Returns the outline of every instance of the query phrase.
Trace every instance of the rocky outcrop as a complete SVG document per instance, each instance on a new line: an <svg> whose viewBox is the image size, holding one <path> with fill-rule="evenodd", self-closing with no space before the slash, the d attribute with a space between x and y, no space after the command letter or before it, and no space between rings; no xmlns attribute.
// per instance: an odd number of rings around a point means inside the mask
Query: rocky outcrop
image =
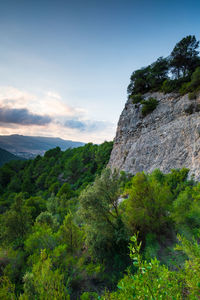
<svg viewBox="0 0 200 300"><path fill-rule="evenodd" d="M141 111L143 104L133 104L131 99L128 100L122 113L119 120L116 136L114 140L114 145L109 163L109 165L112 169L116 168L134 174L141 171L150 172L157 168L166 173L175 168L181 168L186 167L190 169L190 175L194 174L196 179L200 181L200 95L194 100L189 100L188 95L181 96L177 94L150 93L152 94L145 94L145 98L153 97L157 99L159 103L155 110L143 118Z"/></svg>

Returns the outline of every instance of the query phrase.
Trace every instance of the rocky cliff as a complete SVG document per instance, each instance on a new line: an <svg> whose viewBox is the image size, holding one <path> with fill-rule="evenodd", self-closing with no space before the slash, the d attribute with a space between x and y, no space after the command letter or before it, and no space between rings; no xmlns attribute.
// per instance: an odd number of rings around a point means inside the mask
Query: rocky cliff
<svg viewBox="0 0 200 300"><path fill-rule="evenodd" d="M188 95L181 96L177 94L150 93L152 94L145 94L144 98L154 97L158 100L159 104L153 112L144 117L141 112L142 108L142 104L133 104L131 99L128 100L122 113L119 120L116 136L114 140L114 145L109 163L109 165L112 169L116 168L134 174L141 171L150 172L157 168L165 173L169 172L173 168L179 168L186 167L190 169L190 175L194 174L196 179L200 181L200 96L193 100L189 100Z"/></svg>

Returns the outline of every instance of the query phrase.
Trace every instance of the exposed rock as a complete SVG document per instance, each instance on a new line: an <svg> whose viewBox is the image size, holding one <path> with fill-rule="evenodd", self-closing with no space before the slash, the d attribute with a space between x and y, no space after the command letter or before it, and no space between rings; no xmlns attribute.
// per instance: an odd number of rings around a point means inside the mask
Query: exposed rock
<svg viewBox="0 0 200 300"><path fill-rule="evenodd" d="M196 179L200 181L200 96L195 100L189 100L188 95L181 96L174 93L164 95L163 93L151 93L145 94L145 98L153 97L157 99L159 103L155 110L144 118L141 112L142 104L133 104L131 99L128 100L120 117L109 164L112 169L116 168L134 174L141 171L150 172L157 168L167 174L172 168L181 168L186 167L190 169L190 175L194 174Z"/></svg>

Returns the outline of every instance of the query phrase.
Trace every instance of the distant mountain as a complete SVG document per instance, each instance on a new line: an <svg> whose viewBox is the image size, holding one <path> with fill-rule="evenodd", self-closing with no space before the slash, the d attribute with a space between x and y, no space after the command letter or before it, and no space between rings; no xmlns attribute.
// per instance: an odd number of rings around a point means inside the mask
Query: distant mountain
<svg viewBox="0 0 200 300"><path fill-rule="evenodd" d="M85 144L81 142L77 142L69 140L64 140L60 138L46 137L28 136L18 135L14 135L4 136L0 136L0 148L2 148L10 152L15 155L29 159L34 157L38 155L42 155L48 150L56 147L60 147L63 151L69 148L73 148L77 147L82 146Z"/></svg>
<svg viewBox="0 0 200 300"><path fill-rule="evenodd" d="M11 161L12 160L21 160L24 158L18 157L5 150L0 148L0 167L7 162Z"/></svg>

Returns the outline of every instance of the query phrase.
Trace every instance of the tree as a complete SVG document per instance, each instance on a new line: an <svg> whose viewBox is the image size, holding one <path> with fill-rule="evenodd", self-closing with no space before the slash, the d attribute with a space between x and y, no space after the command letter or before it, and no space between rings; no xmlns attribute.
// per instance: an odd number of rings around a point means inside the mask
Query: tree
<svg viewBox="0 0 200 300"><path fill-rule="evenodd" d="M83 231L77 226L73 220L73 216L71 212L65 217L65 219L59 230L58 235L59 238L62 243L66 244L67 252L70 252L68 253L73 254L77 252L81 248L83 240Z"/></svg>
<svg viewBox="0 0 200 300"><path fill-rule="evenodd" d="M151 90L155 90L155 91L160 89L163 83L168 77L169 66L169 62L167 58L159 57L155 62L151 64L150 72L148 76L147 75L147 79L151 88Z"/></svg>
<svg viewBox="0 0 200 300"><path fill-rule="evenodd" d="M160 87L161 89L162 84L168 77L169 63L167 58L159 57L155 62L148 66L144 68L142 68L133 72L131 76L131 81L129 85L127 90L129 95L138 94L143 94L149 91L159 90Z"/></svg>
<svg viewBox="0 0 200 300"><path fill-rule="evenodd" d="M120 176L117 171L112 174L110 169L103 170L102 176L97 177L93 185L87 187L80 195L80 215L85 226L86 236L86 243L92 256L98 260L103 261L113 259L115 255L120 253L122 255L126 253L127 239L126 230L121 218L121 212L119 211L120 181Z"/></svg>
<svg viewBox="0 0 200 300"><path fill-rule="evenodd" d="M21 295L20 299L28 299L32 300L37 299L41 300L54 299L65 299L65 300L69 299L69 295L67 293L64 283L64 275L59 272L59 270L53 270L52 261L47 255L45 250L41 251L40 260L34 265L31 273L26 273L24 277L24 290L25 294Z"/></svg>
<svg viewBox="0 0 200 300"><path fill-rule="evenodd" d="M154 175L147 175L143 173L138 173L133 177L131 186L126 190L129 196L125 204L126 208L125 218L127 225L131 232L133 234L139 230L141 235L144 240L146 234L152 232L156 234L160 233L161 231L165 231L168 226L170 220L168 214L169 205L172 201L172 195L169 187L164 183L160 183Z"/></svg>
<svg viewBox="0 0 200 300"><path fill-rule="evenodd" d="M11 283L9 279L7 277L3 276L1 276L0 279L0 299L9 300L14 300L16 299L15 294L15 285Z"/></svg>
<svg viewBox="0 0 200 300"><path fill-rule="evenodd" d="M136 94L140 93L143 94L148 91L150 87L149 85L148 78L150 71L150 66L146 66L148 67L142 68L133 72L130 79L131 81L127 89L128 95Z"/></svg>
<svg viewBox="0 0 200 300"><path fill-rule="evenodd" d="M199 46L199 41L197 41L195 36L189 35L184 38L176 44L171 54L170 64L172 68L172 72L175 74L176 78L184 77L190 75L195 69L199 64L200 62L198 55L199 51L197 51L197 50Z"/></svg>
<svg viewBox="0 0 200 300"><path fill-rule="evenodd" d="M21 246L22 246L24 239L28 232L29 232L32 221L32 216L31 218L30 210L25 206L25 202L22 194L18 194L16 197L14 202L10 210L9 210L2 215L1 216L0 220L1 230L1 239L6 243L14 243L16 247Z"/></svg>

